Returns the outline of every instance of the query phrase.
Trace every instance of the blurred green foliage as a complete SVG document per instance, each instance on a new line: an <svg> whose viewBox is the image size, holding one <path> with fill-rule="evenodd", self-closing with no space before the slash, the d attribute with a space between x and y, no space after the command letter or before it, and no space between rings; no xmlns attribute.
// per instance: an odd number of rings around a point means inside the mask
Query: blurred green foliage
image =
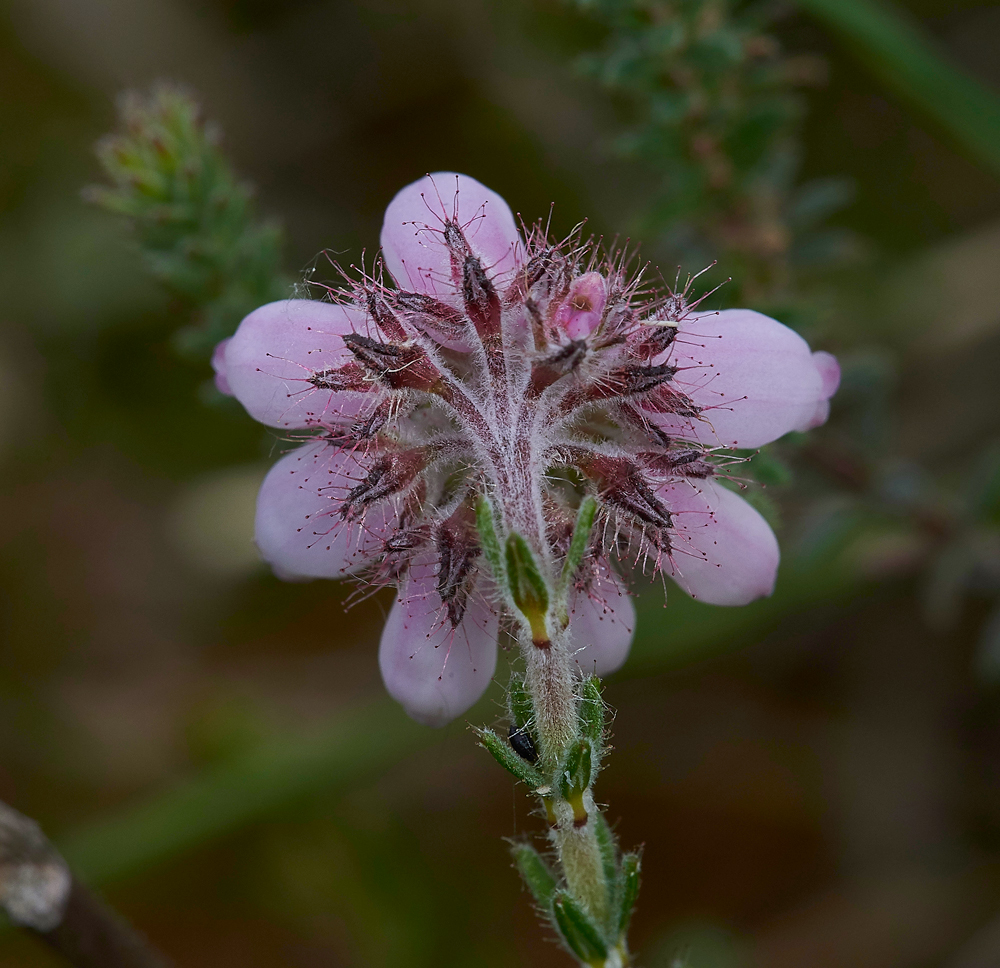
<svg viewBox="0 0 1000 968"><path fill-rule="evenodd" d="M617 0L581 0L578 6L610 28L603 49L586 57L585 66L606 87L628 97L637 116L619 140L619 149L649 165L660 177L660 189L646 210L643 232L666 231L676 247L690 257L705 262L717 257L736 281L735 300L750 300L783 285L790 239L787 207L797 167L796 125L804 107L793 89L823 67L813 62L797 62L782 56L777 41L765 32L767 22L764 10L705 0L670 2L624 2Z"/></svg>
<svg viewBox="0 0 1000 968"><path fill-rule="evenodd" d="M129 220L150 272L182 299L197 320L177 333L177 346L196 360L210 352L255 307L287 296L291 285L282 268L283 234L276 223L259 220L255 214L250 187L237 179L221 149L218 130L202 118L196 98L177 87L161 84L146 95L134 92L123 96L121 103L121 132L102 139L96 150L112 186L91 186L86 193L90 200Z"/></svg>

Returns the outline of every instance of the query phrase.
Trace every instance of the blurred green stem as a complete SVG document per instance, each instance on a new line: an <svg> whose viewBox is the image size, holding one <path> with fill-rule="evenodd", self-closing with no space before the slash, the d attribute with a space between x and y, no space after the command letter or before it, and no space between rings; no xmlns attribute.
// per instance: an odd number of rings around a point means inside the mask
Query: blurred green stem
<svg viewBox="0 0 1000 968"><path fill-rule="evenodd" d="M1000 177L1000 97L957 66L938 50L931 38L904 10L879 0L797 0L799 6L845 39L882 82L930 117L974 160Z"/></svg>

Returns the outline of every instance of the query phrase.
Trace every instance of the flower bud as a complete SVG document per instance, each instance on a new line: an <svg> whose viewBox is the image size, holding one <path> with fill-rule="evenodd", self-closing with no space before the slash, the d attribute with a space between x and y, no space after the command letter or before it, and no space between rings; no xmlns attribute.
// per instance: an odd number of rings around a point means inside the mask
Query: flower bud
<svg viewBox="0 0 1000 968"><path fill-rule="evenodd" d="M607 286L603 275L598 272L588 272L574 280L564 301L555 314L555 326L573 340L587 339L600 323L607 298Z"/></svg>
<svg viewBox="0 0 1000 968"><path fill-rule="evenodd" d="M590 739L581 739L570 747L560 774L559 782L561 795L572 806L575 826L583 826L588 821L588 812L583 800L583 795L591 786L593 769L593 748Z"/></svg>
<svg viewBox="0 0 1000 968"><path fill-rule="evenodd" d="M513 533L508 537L506 548L506 567L509 593L514 604L527 620L531 628L533 643L536 647L547 648L550 644L546 621L549 604L549 591L526 541L519 534Z"/></svg>

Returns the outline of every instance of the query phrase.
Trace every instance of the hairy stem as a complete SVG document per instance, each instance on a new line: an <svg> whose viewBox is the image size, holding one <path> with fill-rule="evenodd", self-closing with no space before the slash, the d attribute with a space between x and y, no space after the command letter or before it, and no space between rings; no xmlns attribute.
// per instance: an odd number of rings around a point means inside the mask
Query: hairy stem
<svg viewBox="0 0 1000 968"><path fill-rule="evenodd" d="M568 890L584 904L591 917L599 924L605 923L608 917L610 900L604 874L604 862L600 846L597 839L595 817L596 809L591 792L587 790L583 798L588 820L579 825L576 813L571 804L560 798L553 808L558 822L550 833L566 879Z"/></svg>
<svg viewBox="0 0 1000 968"><path fill-rule="evenodd" d="M574 692L574 676L571 656L565 634L558 635L543 648L533 644L529 628L523 650L526 665L525 686L534 706L536 729L539 737L542 770L547 774L554 773L577 733L577 702Z"/></svg>

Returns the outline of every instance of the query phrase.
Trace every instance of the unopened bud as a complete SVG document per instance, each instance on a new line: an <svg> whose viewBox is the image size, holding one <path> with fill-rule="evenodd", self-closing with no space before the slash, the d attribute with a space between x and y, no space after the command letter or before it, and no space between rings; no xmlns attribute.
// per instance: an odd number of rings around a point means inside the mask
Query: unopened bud
<svg viewBox="0 0 1000 968"><path fill-rule="evenodd" d="M513 532L508 538L506 548L506 567L509 593L515 605L529 623L534 645L540 648L547 648L550 644L546 621L549 604L549 594L547 586L538 568L533 555L524 538Z"/></svg>
<svg viewBox="0 0 1000 968"><path fill-rule="evenodd" d="M560 774L560 793L573 809L575 826L583 826L588 821L588 813L582 797L591 785L593 768L593 750L590 740L582 739L571 746Z"/></svg>

